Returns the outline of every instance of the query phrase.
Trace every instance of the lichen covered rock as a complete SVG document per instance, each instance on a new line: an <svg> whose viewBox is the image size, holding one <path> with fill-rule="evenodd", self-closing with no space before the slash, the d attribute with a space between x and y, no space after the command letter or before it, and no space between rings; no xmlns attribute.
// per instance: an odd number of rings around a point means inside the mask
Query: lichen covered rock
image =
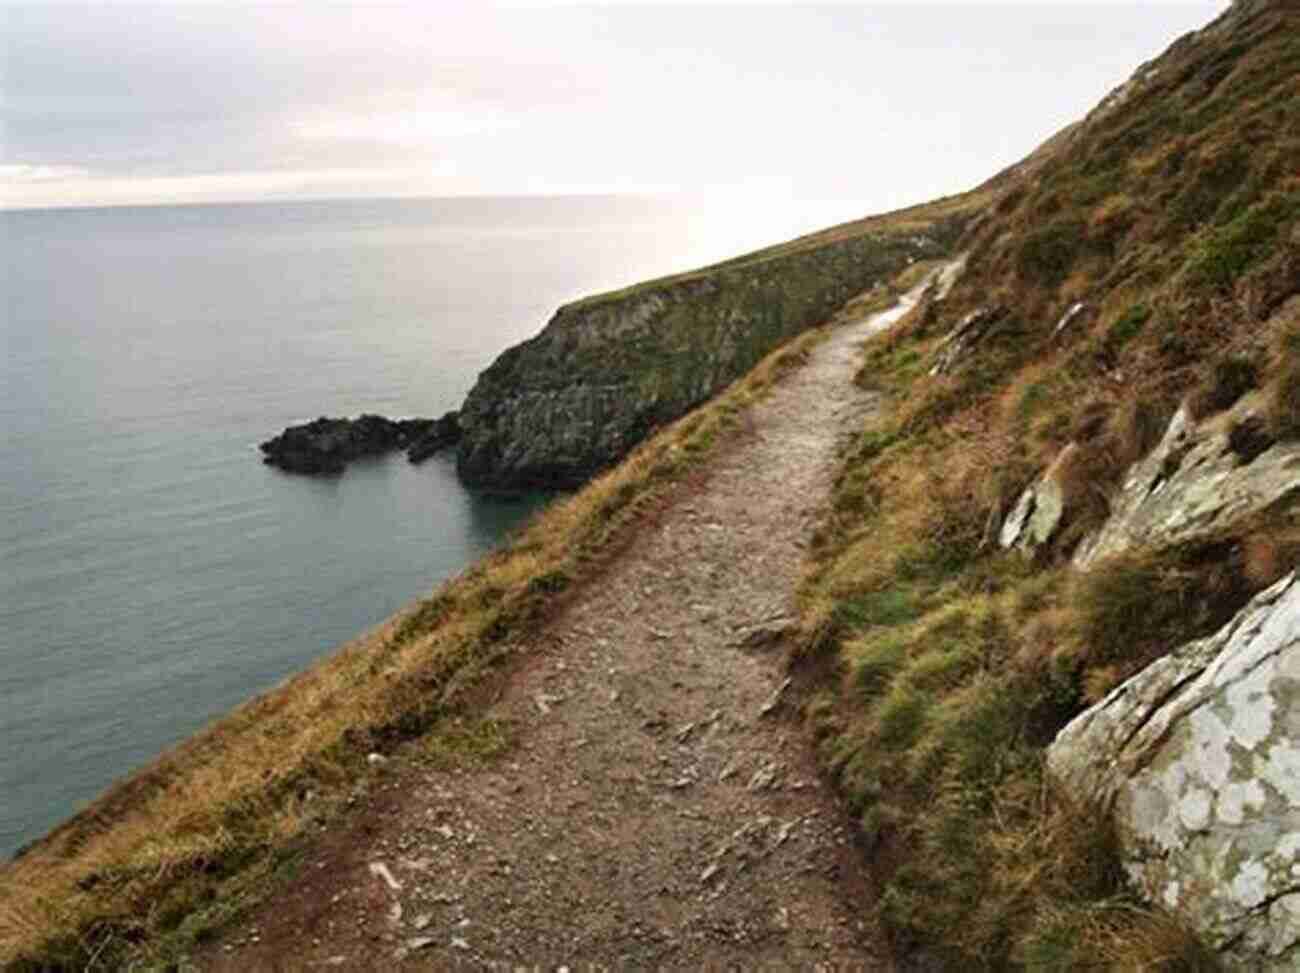
<svg viewBox="0 0 1300 973"><path fill-rule="evenodd" d="M1069 443L1058 455L1051 465L1025 489L1003 523L998 539L1000 547L1007 549L1015 547L1026 553L1033 553L1051 538L1062 521L1065 511L1066 499L1062 473L1078 450L1077 444Z"/></svg>
<svg viewBox="0 0 1300 973"><path fill-rule="evenodd" d="M964 316L942 341L929 374L933 376L945 374L967 357L974 347L991 334L1005 321L1005 309L999 306L978 308Z"/></svg>
<svg viewBox="0 0 1300 973"><path fill-rule="evenodd" d="M1294 573L1256 597L1232 622L1213 636L1187 644L1149 666L1069 724L1049 748L1046 766L1061 791L1111 813L1130 879L1148 898L1178 913L1233 965L1255 970L1300 969L1300 583Z"/></svg>
<svg viewBox="0 0 1300 973"><path fill-rule="evenodd" d="M1197 424L1184 406L1174 415L1160 444L1144 459L1133 466L1112 505L1112 513L1100 530L1082 543L1074 556L1074 566L1085 569L1102 560L1138 547L1158 548L1204 536L1300 492L1300 441L1272 442L1258 413L1262 407L1257 396L1248 396L1227 412Z"/></svg>

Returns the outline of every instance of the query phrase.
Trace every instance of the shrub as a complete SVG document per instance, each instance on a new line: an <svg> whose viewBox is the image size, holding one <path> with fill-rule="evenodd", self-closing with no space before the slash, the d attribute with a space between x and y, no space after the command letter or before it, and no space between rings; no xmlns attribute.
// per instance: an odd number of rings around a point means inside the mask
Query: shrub
<svg viewBox="0 0 1300 973"><path fill-rule="evenodd" d="M1274 435L1281 439L1291 439L1300 438L1300 363L1296 363L1279 375L1275 381L1269 406L1271 423Z"/></svg>
<svg viewBox="0 0 1300 973"><path fill-rule="evenodd" d="M1279 343L1279 367L1272 384L1268 405L1268 417L1273 435L1280 439L1300 438L1300 327L1294 327L1283 334Z"/></svg>
<svg viewBox="0 0 1300 973"><path fill-rule="evenodd" d="M1054 286L1062 282L1069 273L1081 249L1085 236L1085 227L1080 219L1064 219L1027 234L1017 254L1017 269L1023 277L1043 285Z"/></svg>
<svg viewBox="0 0 1300 973"><path fill-rule="evenodd" d="M1226 410L1234 405L1241 397L1259 386L1260 382L1259 370L1252 360L1243 356L1235 355L1220 359L1214 363L1208 376L1192 399L1191 408L1194 415L1201 417Z"/></svg>
<svg viewBox="0 0 1300 973"><path fill-rule="evenodd" d="M1269 198L1253 206L1224 226L1217 229L1202 241L1187 265L1187 277L1193 285L1225 290L1232 286L1246 269L1263 257L1272 249L1281 227L1300 213L1300 191Z"/></svg>
<svg viewBox="0 0 1300 973"><path fill-rule="evenodd" d="M1149 557L1132 556L1114 559L1083 576L1076 594L1082 636L1089 661L1103 664L1122 660L1134 656L1136 646L1166 640L1172 648L1186 626L1191 607L1188 603L1189 579Z"/></svg>
<svg viewBox="0 0 1300 973"><path fill-rule="evenodd" d="M1171 218L1175 227L1179 229L1193 228L1211 217L1225 199L1250 174L1250 153L1241 147L1233 147L1202 163L1195 176L1178 195L1171 206Z"/></svg>
<svg viewBox="0 0 1300 973"><path fill-rule="evenodd" d="M1129 307L1108 329L1105 340L1106 350L1112 354L1116 353L1120 350L1143 330L1152 315L1150 307L1144 303L1138 303Z"/></svg>
<svg viewBox="0 0 1300 973"><path fill-rule="evenodd" d="M848 660L852 678L868 698L877 696L887 688L893 678L905 666L910 639L896 632L891 632L883 636L851 642L843 649Z"/></svg>

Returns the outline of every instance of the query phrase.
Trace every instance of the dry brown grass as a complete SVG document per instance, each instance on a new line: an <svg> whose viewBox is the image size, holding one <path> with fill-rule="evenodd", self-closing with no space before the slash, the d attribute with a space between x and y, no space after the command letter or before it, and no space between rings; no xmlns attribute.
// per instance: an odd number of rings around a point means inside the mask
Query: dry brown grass
<svg viewBox="0 0 1300 973"><path fill-rule="evenodd" d="M57 969L114 968L131 960L161 963L262 892L277 868L292 864L296 844L333 816L355 786L365 786L366 754L423 735L425 747L445 756L485 745L452 720L480 677L504 665L520 649L521 639L547 617L567 589L598 574L602 559L661 494L727 437L737 417L755 398L803 361L823 332L814 330L768 356L753 372L712 402L654 436L621 464L576 494L554 502L502 548L442 585L431 595L271 692L250 701L120 783L0 872L0 964Z"/></svg>

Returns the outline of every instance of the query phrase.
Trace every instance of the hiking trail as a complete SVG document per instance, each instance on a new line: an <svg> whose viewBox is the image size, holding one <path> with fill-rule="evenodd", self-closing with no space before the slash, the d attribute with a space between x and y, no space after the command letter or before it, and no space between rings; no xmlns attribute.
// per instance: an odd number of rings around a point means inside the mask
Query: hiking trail
<svg viewBox="0 0 1300 973"><path fill-rule="evenodd" d="M794 716L779 648L797 613L793 600L806 548L830 491L838 446L877 402L852 383L862 340L898 320L917 301L930 277L889 310L838 328L744 417L738 439L704 460L701 475L670 493L663 509L595 581L582 586L559 616L522 642L522 661L487 714L509 727L514 746L487 762L442 772L396 756L384 766L362 807L316 839L295 879L195 959L211 971L429 969L839 968L890 969L881 934L869 920L872 894L844 809L818 775L810 742Z"/></svg>

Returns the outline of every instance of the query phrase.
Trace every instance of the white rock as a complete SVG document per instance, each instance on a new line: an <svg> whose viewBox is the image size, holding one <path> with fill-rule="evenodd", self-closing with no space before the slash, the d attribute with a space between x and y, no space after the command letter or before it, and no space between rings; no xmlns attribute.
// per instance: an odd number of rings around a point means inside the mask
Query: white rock
<svg viewBox="0 0 1300 973"><path fill-rule="evenodd" d="M1075 443L1068 443L1043 473L1023 492L1002 526L998 540L1000 546L1005 549L1015 546L1026 552L1031 552L1049 541L1064 517L1066 499L1062 479L1063 472L1078 448Z"/></svg>
<svg viewBox="0 0 1300 973"><path fill-rule="evenodd" d="M1114 821L1127 873L1140 892L1178 913L1233 965L1260 971L1300 970L1300 695L1300 582L1293 573L1259 595L1218 633L1175 650L1120 686L1062 730L1046 754L1049 773L1061 790L1109 813Z"/></svg>
<svg viewBox="0 0 1300 973"><path fill-rule="evenodd" d="M1082 302L1076 302L1069 307L1059 320L1053 331L1053 336L1060 334L1087 306Z"/></svg>
<svg viewBox="0 0 1300 973"><path fill-rule="evenodd" d="M1232 428L1257 419L1259 396L1247 396L1229 411L1196 424L1185 407L1178 409L1158 447L1131 469L1112 505L1112 514L1098 532L1083 541L1075 556L1073 565L1085 570L1104 559L1137 547L1158 548L1211 534L1300 490L1300 440L1276 443L1246 464L1229 446Z"/></svg>
<svg viewBox="0 0 1300 973"><path fill-rule="evenodd" d="M400 891L403 887L394 877L386 864L379 862L371 862L368 867L371 874L379 878L393 891Z"/></svg>

